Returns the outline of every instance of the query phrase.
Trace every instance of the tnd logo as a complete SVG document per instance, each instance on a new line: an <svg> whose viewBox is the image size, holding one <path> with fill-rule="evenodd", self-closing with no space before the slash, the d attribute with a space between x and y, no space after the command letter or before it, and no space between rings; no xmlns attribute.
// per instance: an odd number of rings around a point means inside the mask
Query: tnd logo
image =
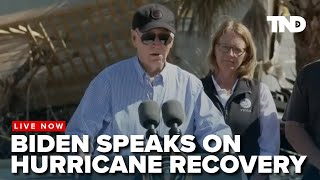
<svg viewBox="0 0 320 180"><path fill-rule="evenodd" d="M267 21L271 21L271 31L274 32L278 32L278 23L279 25L279 32L284 32L285 30L285 26L290 32L294 32L294 33L298 32L302 32L306 27L306 22L304 18L300 16L289 16L290 20L289 20L284 16L267 16Z"/></svg>

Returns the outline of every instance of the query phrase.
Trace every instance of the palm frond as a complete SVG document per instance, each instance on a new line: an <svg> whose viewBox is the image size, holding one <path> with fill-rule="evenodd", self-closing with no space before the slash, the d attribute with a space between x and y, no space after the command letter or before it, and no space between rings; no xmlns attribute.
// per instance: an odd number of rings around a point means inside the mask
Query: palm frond
<svg viewBox="0 0 320 180"><path fill-rule="evenodd" d="M194 1L196 0L180 0L179 3L179 10L177 14L178 20L180 24L181 24L183 28L186 26L187 21L190 21L188 25L188 30L189 32L195 30L197 29L195 28L201 29L202 32L210 32L212 25L214 24L213 17L217 12L222 12L226 11L230 8L237 6L242 2L238 0L200 0Z"/></svg>
<svg viewBox="0 0 320 180"><path fill-rule="evenodd" d="M7 136L1 135L0 134L0 138L6 141L11 141L11 138Z"/></svg>

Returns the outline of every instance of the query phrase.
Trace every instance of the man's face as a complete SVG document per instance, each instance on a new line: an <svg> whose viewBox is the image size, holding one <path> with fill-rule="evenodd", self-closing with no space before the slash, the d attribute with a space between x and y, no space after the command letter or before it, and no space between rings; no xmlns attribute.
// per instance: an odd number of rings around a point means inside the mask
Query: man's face
<svg viewBox="0 0 320 180"><path fill-rule="evenodd" d="M136 47L139 59L146 72L150 75L153 76L161 72L165 64L168 55L173 44L173 40L174 36L171 32L164 28L155 28L143 33L138 30L131 30L133 45Z"/></svg>

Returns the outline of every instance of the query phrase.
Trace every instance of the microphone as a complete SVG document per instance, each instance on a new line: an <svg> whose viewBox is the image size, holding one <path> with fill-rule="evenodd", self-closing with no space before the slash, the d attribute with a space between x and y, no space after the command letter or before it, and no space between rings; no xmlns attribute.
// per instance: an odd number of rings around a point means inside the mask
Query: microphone
<svg viewBox="0 0 320 180"><path fill-rule="evenodd" d="M170 128L169 133L170 136L177 135L181 135L181 130L177 128L183 123L184 119L184 111L182 106L179 101L175 100L169 100L162 105L162 114L165 125Z"/></svg>
<svg viewBox="0 0 320 180"><path fill-rule="evenodd" d="M182 135L181 131L178 127L183 123L185 117L183 108L179 101L175 100L169 100L162 105L162 115L164 122L165 125L170 128L169 132L170 138L174 135ZM162 179L164 179L185 180L188 175L184 174L177 173L175 174L170 173L170 156L176 154L174 153L170 153L163 157L163 168L162 168L164 173L162 177ZM175 142L176 145L179 146L179 141ZM178 153L185 157L184 153Z"/></svg>
<svg viewBox="0 0 320 180"><path fill-rule="evenodd" d="M145 135L147 139L148 139L150 135L156 135L157 133L156 127L159 125L160 119L160 107L157 102L150 100L143 102L139 105L138 111L139 115L140 123L145 129L147 129L146 135Z"/></svg>

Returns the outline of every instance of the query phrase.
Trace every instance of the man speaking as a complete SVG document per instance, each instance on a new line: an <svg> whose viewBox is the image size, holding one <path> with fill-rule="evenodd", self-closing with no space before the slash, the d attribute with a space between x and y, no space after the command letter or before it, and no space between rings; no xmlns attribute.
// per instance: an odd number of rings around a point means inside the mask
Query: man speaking
<svg viewBox="0 0 320 180"><path fill-rule="evenodd" d="M222 137L222 135L231 135L231 130L225 123L223 117L211 101L204 92L202 84L200 80L190 73L166 61L173 44L174 38L176 31L174 14L167 8L159 4L149 4L138 8L133 17L131 32L131 38L133 45L137 51L137 56L119 62L104 69L100 74L96 76L87 89L80 103L72 117L67 127L66 133L72 135L88 135L93 138L101 134L114 135L138 135L145 134L147 130L140 125L139 118L138 107L142 102L150 100L157 102L160 106L169 100L176 100L181 103L185 114L185 121L179 126L182 135L190 134L195 136L200 146L203 140L207 135L214 134ZM161 120L156 128L157 133L161 136L167 134L170 129ZM122 151L122 154L130 154L130 151Z"/></svg>

